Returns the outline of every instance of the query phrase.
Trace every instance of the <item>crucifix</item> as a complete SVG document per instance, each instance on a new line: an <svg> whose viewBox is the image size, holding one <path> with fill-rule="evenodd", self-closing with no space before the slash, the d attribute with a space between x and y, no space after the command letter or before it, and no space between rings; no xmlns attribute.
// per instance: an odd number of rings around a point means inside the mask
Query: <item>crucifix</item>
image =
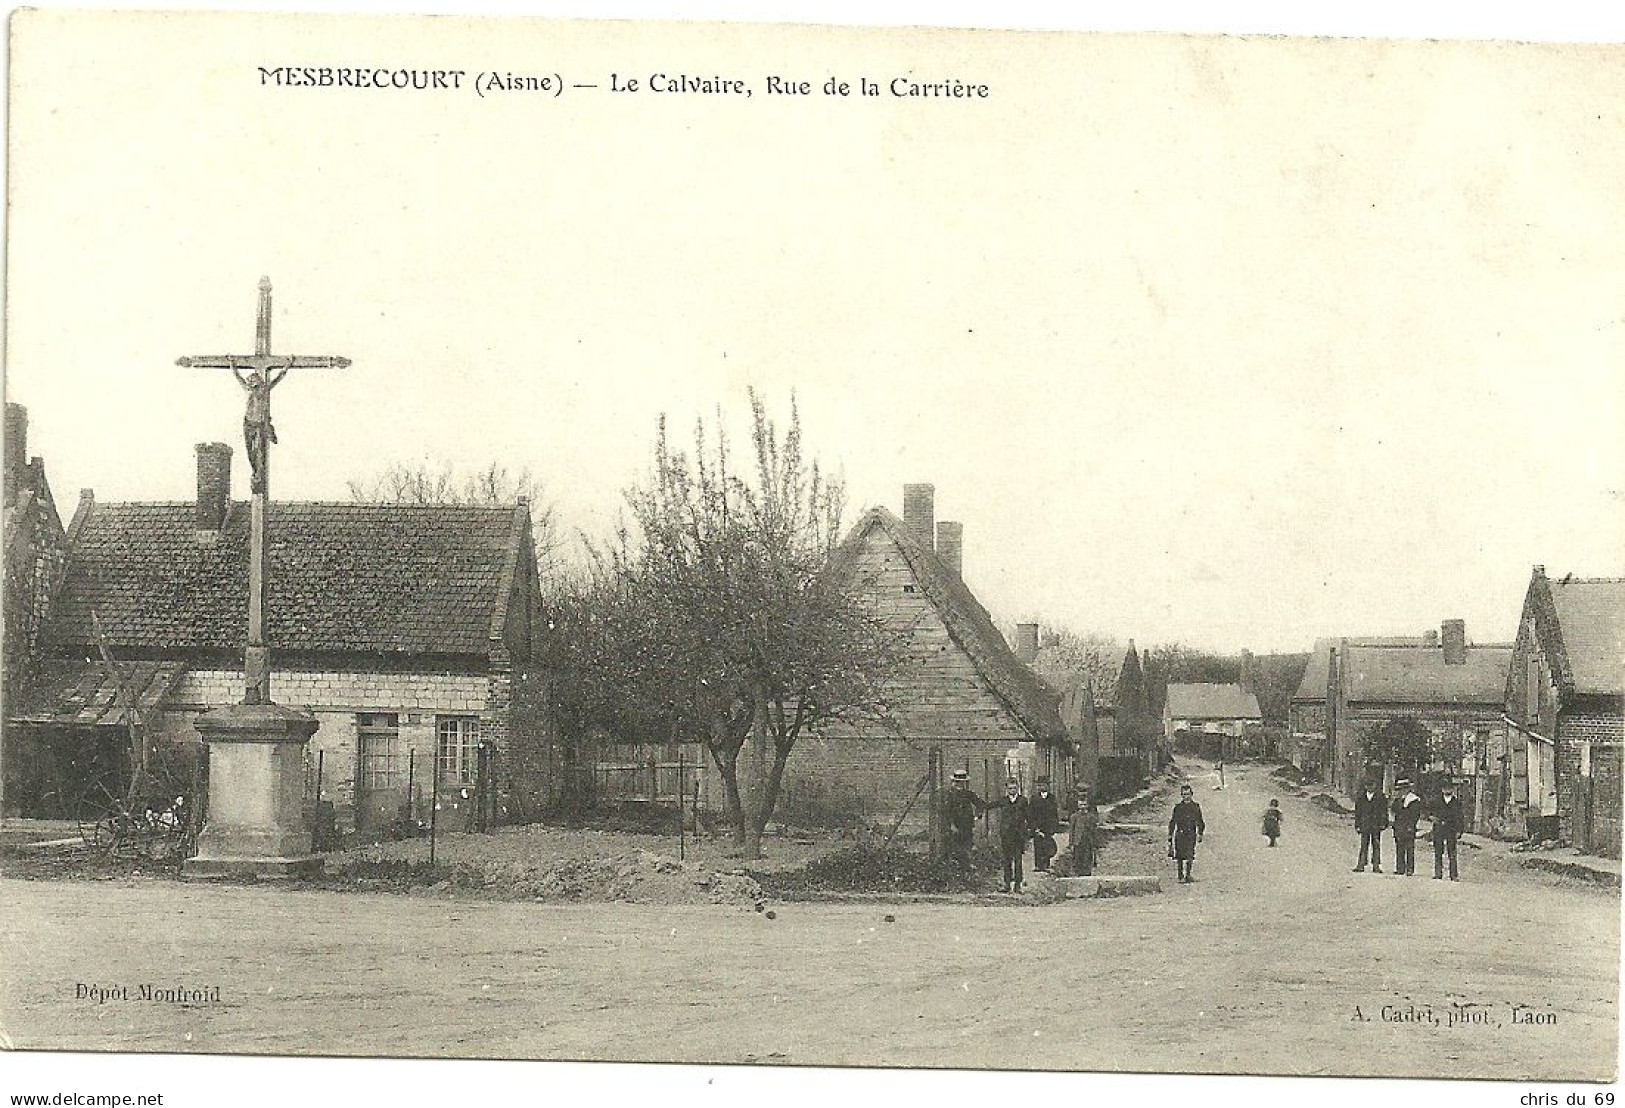
<svg viewBox="0 0 1625 1108"><path fill-rule="evenodd" d="M251 469L251 531L247 642L245 653L245 704L270 704L270 650L264 637L264 602L267 575L266 538L269 474L269 446L277 441L270 413L270 393L292 368L342 368L351 365L348 358L333 356L292 356L271 354L271 283L268 276L260 280L255 351L253 355L217 355L178 358L178 366L230 370L247 396L243 433Z"/></svg>

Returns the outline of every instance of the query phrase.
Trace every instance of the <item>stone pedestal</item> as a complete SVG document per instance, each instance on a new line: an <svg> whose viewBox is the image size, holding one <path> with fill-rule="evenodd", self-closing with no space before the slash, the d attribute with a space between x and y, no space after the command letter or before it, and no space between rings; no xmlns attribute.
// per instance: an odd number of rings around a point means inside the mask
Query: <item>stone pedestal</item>
<svg viewBox="0 0 1625 1108"><path fill-rule="evenodd" d="M304 749L319 723L312 715L271 704L242 704L211 710L194 722L209 750L209 799L206 825L198 840L198 854L184 863L183 876L193 878L252 876L263 879L287 878L321 871L323 861L310 853L311 837L304 815Z"/></svg>

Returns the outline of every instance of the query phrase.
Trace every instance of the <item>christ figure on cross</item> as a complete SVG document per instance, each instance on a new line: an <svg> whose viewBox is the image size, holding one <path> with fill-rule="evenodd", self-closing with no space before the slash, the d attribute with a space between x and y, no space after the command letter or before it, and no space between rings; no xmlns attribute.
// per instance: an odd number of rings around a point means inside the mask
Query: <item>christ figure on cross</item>
<svg viewBox="0 0 1625 1108"><path fill-rule="evenodd" d="M271 418L270 405L270 393L285 377L289 370L283 369L273 374L267 369L254 368L246 377L234 364L231 371L248 396L244 422L245 445L251 468L251 492L264 493L266 489L267 452L268 446L278 441Z"/></svg>
<svg viewBox="0 0 1625 1108"><path fill-rule="evenodd" d="M244 423L245 442L251 467L251 498L248 624L244 663L245 675L245 704L271 703L270 678L270 651L265 636L264 608L268 574L267 541L269 446L277 442L270 411L270 394L291 368L343 368L351 364L347 358L332 356L301 356L271 354L271 285L268 277L260 281L254 355L220 355L179 358L178 366L230 370L247 395Z"/></svg>

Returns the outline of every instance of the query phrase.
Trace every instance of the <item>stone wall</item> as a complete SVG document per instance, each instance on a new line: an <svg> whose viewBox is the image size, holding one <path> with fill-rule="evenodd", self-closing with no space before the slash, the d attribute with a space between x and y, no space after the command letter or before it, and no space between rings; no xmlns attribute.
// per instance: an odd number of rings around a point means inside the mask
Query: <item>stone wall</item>
<svg viewBox="0 0 1625 1108"><path fill-rule="evenodd" d="M489 679L483 675L428 673L378 673L278 671L273 678L273 698L280 704L313 712L320 725L307 749L311 788L320 752L323 797L333 802L341 827L355 826L358 713L395 713L399 718L400 748L416 751L415 761L421 795L427 795L437 741L436 717L478 715L485 721ZM242 671L200 670L186 673L166 701L173 709L163 714L160 726L171 741L200 742L192 720L207 708L242 700Z"/></svg>

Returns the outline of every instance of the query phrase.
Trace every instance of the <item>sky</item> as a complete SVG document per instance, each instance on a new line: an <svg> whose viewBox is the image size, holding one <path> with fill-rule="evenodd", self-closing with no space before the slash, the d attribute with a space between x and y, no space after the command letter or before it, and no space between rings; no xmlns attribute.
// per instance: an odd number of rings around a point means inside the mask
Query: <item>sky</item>
<svg viewBox="0 0 1625 1108"><path fill-rule="evenodd" d="M186 22L147 15L73 24L50 12L14 27L6 396L30 408L30 452L44 457L58 500L187 500L195 490L193 443L217 438L237 446L236 494L246 496L239 390L223 373L175 367L177 356L251 351L257 279L273 278L277 352L348 355L350 369L297 374L275 393L277 497L346 500L347 484L397 462L529 468L570 530L599 536L615 524L623 489L648 473L656 422L722 418L742 440L750 386L782 417L795 395L811 451L845 477L851 510L901 503L904 482L935 483L937 517L965 523L965 578L997 619L1225 650L1306 650L1319 634L1414 633L1462 617L1474 641L1510 641L1532 564L1556 574L1625 575L1625 127L1625 54L1618 47L884 31L437 22L432 37L410 24L355 19ZM258 66L375 64L561 74L567 84L670 72L737 75L756 89L749 100L571 90L556 98L262 88ZM986 102L767 96L766 76L855 81L860 74L987 82Z"/></svg>

